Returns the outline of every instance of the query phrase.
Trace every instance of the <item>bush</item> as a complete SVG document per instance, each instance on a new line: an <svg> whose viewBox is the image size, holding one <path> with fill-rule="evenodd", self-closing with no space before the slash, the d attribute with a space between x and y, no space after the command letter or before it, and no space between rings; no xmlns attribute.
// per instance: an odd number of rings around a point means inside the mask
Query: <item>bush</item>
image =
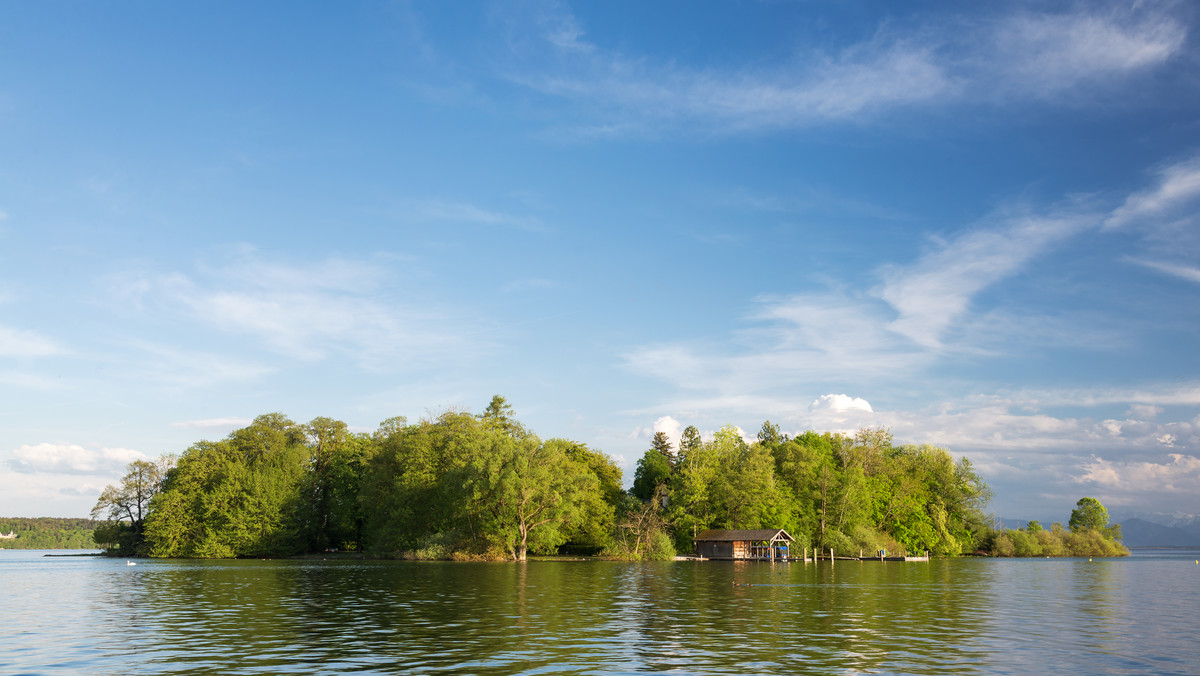
<svg viewBox="0 0 1200 676"><path fill-rule="evenodd" d="M653 532L650 536L650 540L644 558L646 560L673 560L677 553L671 537L665 532L660 530Z"/></svg>

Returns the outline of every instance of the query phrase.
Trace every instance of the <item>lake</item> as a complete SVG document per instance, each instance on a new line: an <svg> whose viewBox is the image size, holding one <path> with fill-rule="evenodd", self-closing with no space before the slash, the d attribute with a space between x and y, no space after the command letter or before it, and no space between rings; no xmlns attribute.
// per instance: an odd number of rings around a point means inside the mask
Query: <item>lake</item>
<svg viewBox="0 0 1200 676"><path fill-rule="evenodd" d="M116 560L93 557L44 557L45 552L0 550L0 674L275 674L279 673L518 674L1072 673L1199 674L1200 550L1141 550L1126 559L972 559L897 562L800 563L532 561L525 564L370 561L237 560L233 561Z"/></svg>

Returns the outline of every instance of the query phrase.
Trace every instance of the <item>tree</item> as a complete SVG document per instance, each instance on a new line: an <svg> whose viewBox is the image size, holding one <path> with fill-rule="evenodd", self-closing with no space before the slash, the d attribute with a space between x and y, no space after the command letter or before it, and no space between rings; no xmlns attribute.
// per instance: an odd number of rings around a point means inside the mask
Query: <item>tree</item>
<svg viewBox="0 0 1200 676"><path fill-rule="evenodd" d="M677 458L672 445L666 433L660 431L655 433L652 442L652 448L664 456L673 468L677 464Z"/></svg>
<svg viewBox="0 0 1200 676"><path fill-rule="evenodd" d="M779 425L771 423L772 422L766 419L757 435L759 443L773 450L780 444L787 440L787 436L782 434Z"/></svg>
<svg viewBox="0 0 1200 676"><path fill-rule="evenodd" d="M520 423L515 418L514 409L503 396L496 394L492 399L480 418L489 427L496 429L516 439L523 439L530 436L530 432Z"/></svg>
<svg viewBox="0 0 1200 676"><path fill-rule="evenodd" d="M1089 497L1083 497L1077 503L1076 509L1072 511L1068 525L1072 531L1081 531L1092 530L1103 531L1108 523L1108 511L1097 499Z"/></svg>
<svg viewBox="0 0 1200 676"><path fill-rule="evenodd" d="M146 553L144 529L145 518L150 514L150 502L160 491L171 462L170 458L161 458L155 461L138 460L130 463L119 487L110 484L103 490L91 512L92 518L98 518L102 515L114 523L97 530L97 544L114 545L118 554L140 556Z"/></svg>
<svg viewBox="0 0 1200 676"><path fill-rule="evenodd" d="M682 463L686 458L687 454L695 450L701 446L702 442L699 431L695 426L690 425L684 429L679 442L678 463Z"/></svg>
<svg viewBox="0 0 1200 676"><path fill-rule="evenodd" d="M654 495L658 487L667 483L672 475L672 470L669 459L656 450L652 449L646 451L638 462L630 493L643 502L650 500Z"/></svg>
<svg viewBox="0 0 1200 676"><path fill-rule="evenodd" d="M586 465L571 460L560 444L543 444L534 437L519 439L500 437L480 450L484 452L472 461L466 486L471 496L473 511L480 516L483 528L491 541L507 550L514 561L525 561L528 550L551 551L565 541L568 529L591 510L591 505L603 501L598 479Z"/></svg>

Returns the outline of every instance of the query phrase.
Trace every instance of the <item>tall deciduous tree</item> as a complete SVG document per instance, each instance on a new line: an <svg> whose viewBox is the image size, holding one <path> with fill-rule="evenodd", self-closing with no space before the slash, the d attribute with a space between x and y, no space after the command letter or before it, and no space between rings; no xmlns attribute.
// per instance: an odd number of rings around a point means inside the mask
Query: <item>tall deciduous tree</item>
<svg viewBox="0 0 1200 676"><path fill-rule="evenodd" d="M97 543L104 545L116 545L116 551L122 555L142 555L146 554L144 527L145 519L149 515L151 501L160 491L171 462L170 458L162 458L153 461L145 460L134 461L127 466L127 472L119 486L109 485L102 492L91 512L93 518L106 518L114 522L110 527L97 529Z"/></svg>
<svg viewBox="0 0 1200 676"><path fill-rule="evenodd" d="M542 444L535 438L517 439L503 437L486 446L483 453L472 461L466 485L471 495L473 509L481 518L483 528L492 540L506 549L514 561L524 561L530 548L547 552L563 543L570 526L602 498L598 481L585 465L571 460L559 444Z"/></svg>
<svg viewBox="0 0 1200 676"><path fill-rule="evenodd" d="M1108 524L1109 517L1107 510L1097 499L1090 497L1084 497L1077 501L1076 509L1072 511L1068 525L1072 531L1080 531L1093 530L1102 531Z"/></svg>

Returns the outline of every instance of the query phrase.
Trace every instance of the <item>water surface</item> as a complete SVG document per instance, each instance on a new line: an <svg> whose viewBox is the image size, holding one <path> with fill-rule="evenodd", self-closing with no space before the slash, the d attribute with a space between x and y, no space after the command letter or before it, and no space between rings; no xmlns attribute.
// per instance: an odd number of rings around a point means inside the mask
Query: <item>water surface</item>
<svg viewBox="0 0 1200 676"><path fill-rule="evenodd" d="M90 557L43 557L44 552L0 550L1 674L275 674L279 673L510 674L1078 673L1199 674L1200 550L1139 551L1127 559L965 559L912 563L847 562L806 564L708 562L630 563L590 561L469 564L378 561L240 561L118 560Z"/></svg>

